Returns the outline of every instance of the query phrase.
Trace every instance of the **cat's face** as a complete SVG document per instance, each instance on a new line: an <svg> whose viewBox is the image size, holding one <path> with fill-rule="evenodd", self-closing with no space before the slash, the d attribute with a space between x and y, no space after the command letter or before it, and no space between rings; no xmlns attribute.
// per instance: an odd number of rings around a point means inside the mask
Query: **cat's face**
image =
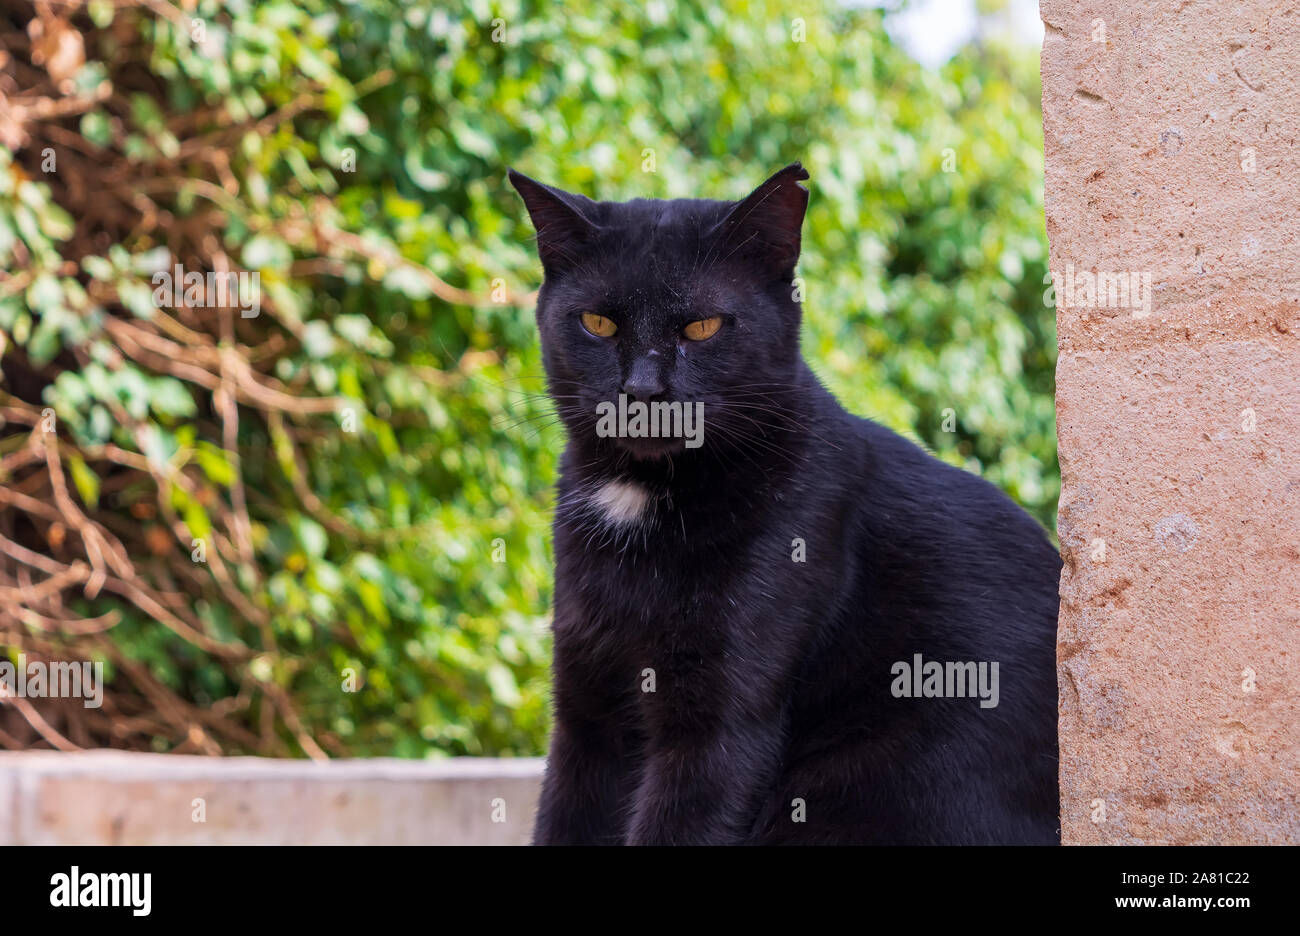
<svg viewBox="0 0 1300 936"><path fill-rule="evenodd" d="M796 164L782 170L739 203L702 200L599 202L551 188L512 171L509 178L524 199L534 224L545 277L536 308L546 370L555 405L572 436L609 437L609 444L638 459L658 459L710 444L734 447L774 427L774 398L792 383L798 363L799 308L791 286L808 192L797 183L809 174ZM634 402L680 404L703 416L702 428L666 438L621 431L610 438L602 418L621 402L627 411Z"/></svg>

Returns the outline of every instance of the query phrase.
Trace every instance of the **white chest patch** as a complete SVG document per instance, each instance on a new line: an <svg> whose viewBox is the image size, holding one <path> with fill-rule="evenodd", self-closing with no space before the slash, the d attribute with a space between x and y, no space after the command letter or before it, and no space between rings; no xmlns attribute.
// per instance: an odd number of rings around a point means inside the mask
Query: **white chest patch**
<svg viewBox="0 0 1300 936"><path fill-rule="evenodd" d="M618 481L609 481L596 490L591 497L592 503L598 507L608 522L618 525L628 525L640 522L645 514L650 498L650 493L645 487L634 482Z"/></svg>

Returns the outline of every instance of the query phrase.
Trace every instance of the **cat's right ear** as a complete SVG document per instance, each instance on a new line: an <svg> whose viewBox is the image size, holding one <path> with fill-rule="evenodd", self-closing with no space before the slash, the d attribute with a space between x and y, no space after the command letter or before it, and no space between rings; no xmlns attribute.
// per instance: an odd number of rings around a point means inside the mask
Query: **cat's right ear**
<svg viewBox="0 0 1300 936"><path fill-rule="evenodd" d="M759 268L785 278L792 276L800 254L801 230L810 194L799 182L809 179L809 173L797 161L779 171L734 206L715 229L729 257L740 251L758 264Z"/></svg>
<svg viewBox="0 0 1300 936"><path fill-rule="evenodd" d="M589 244L598 227L586 216L594 203L582 196L568 193L536 181L511 168L508 172L508 179L524 201L537 234L538 253L546 273L557 273L576 263L583 255L583 249Z"/></svg>

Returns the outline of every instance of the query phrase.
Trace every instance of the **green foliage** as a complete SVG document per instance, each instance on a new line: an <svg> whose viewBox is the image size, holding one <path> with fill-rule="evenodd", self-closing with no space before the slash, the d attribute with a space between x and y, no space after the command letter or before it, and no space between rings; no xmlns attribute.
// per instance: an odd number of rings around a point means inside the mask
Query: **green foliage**
<svg viewBox="0 0 1300 936"><path fill-rule="evenodd" d="M197 0L192 21L163 20L143 8L99 4L69 26L84 33L88 58L78 88L110 84L113 96L48 128L32 123L25 147L0 151L0 261L15 274L0 282L0 331L7 405L57 411L63 463L80 510L127 546L142 583L188 598L176 616L230 652L225 657L179 633L120 590L64 594L77 615L120 614L106 642L64 634L50 643L121 664L110 692L148 699L147 678L130 676L134 662L185 703L220 716L205 727L222 751L302 752L304 733L334 753L411 756L540 752L546 723L549 490L562 437L539 399L541 369L527 294L540 277L527 217L503 178L507 166L592 197L740 197L778 167L800 158L813 176L802 263L806 356L848 408L915 435L943 457L996 481L1050 527L1057 493L1053 405L1054 317L1042 298L1046 257L1036 63L993 44L970 48L937 74L916 66L885 36L878 12L804 3L804 41L793 41L789 8L765 0L698 3L658 0L612 13L599 4L327 2L323 0ZM262 314L223 325L218 310L156 308L151 275L177 261L205 271L219 262L260 273ZM240 391L237 446L227 447L220 384L238 369L221 358L232 349L270 399ZM5 533L53 556L49 518L36 514ZM141 353L113 320L173 343L185 354ZM146 743L170 751L190 738L184 718L154 728ZM60 170L45 177L38 168L45 145L59 152ZM0 431L0 457L26 443L12 428ZM212 542L208 564L192 562L192 539ZM31 646L32 633L8 632L10 646ZM92 208L99 232L74 227ZM342 691L346 670L356 671L359 691ZM244 521L252 554L240 553Z"/></svg>

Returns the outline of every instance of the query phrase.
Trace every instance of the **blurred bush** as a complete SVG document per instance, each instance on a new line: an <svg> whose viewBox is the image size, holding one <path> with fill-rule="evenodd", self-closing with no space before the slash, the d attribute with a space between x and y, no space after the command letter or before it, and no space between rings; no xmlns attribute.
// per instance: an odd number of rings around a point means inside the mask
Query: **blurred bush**
<svg viewBox="0 0 1300 936"><path fill-rule="evenodd" d="M800 158L813 174L802 265L808 358L849 408L917 436L943 457L990 477L1051 526L1057 491L1053 411L1054 321L1042 298L1045 254L1036 60L987 41L973 45L937 74L917 67L884 34L880 13L824 3L743 2L651 2L612 13L597 3L193 0L136 4L0 2L0 639L11 657L102 659L112 680L102 711L67 702L0 708L0 746L85 746L284 755L534 754L543 749L546 714L549 488L562 438L543 400L530 297L539 275L526 217L503 180L506 166L593 197L739 197L784 163ZM177 264L187 271L257 271L262 293L256 318L234 307L157 305L152 276Z"/></svg>

